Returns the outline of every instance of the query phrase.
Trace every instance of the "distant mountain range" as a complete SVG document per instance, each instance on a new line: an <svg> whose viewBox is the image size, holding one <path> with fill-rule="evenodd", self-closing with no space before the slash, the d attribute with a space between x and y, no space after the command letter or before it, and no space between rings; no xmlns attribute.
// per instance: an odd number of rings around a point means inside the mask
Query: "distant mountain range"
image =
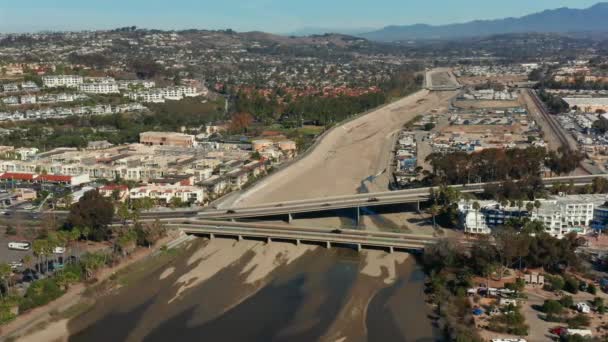
<svg viewBox="0 0 608 342"><path fill-rule="evenodd" d="M403 26L388 26L379 30L357 35L370 40L386 42L425 39L452 39L487 36L496 34L519 33L562 33L585 32L608 32L608 2L603 2L586 9L577 9L563 8L548 10L518 18L509 18L493 20L478 20L464 23L434 26L423 24L419 24Z"/></svg>

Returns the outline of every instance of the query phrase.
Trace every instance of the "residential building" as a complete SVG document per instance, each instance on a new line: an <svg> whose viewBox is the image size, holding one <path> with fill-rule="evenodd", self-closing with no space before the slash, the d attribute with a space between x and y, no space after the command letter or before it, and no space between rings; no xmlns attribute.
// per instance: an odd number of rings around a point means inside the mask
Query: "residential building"
<svg viewBox="0 0 608 342"><path fill-rule="evenodd" d="M37 100L37 97L34 95L22 95L20 98L20 103L23 105L32 104L36 104Z"/></svg>
<svg viewBox="0 0 608 342"><path fill-rule="evenodd" d="M54 75L50 76L42 76L43 85L48 88L63 87L72 88L76 88L85 81L82 76L74 75Z"/></svg>
<svg viewBox="0 0 608 342"><path fill-rule="evenodd" d="M601 206L606 200L606 195L570 195L566 196L559 196L548 199L538 200L542 205L531 212L527 212L519 208L505 207L494 201L477 201L481 205L479 210L473 209L473 202L462 200L458 204L460 215L460 223L465 232L473 234L489 234L493 228L503 225L510 218L515 218L527 216L532 220L542 222L547 233L555 237L560 238L571 232L585 234L592 223L603 222L603 215L608 213L601 210L594 211L594 207ZM524 206L528 203L524 202Z"/></svg>
<svg viewBox="0 0 608 342"><path fill-rule="evenodd" d="M100 82L98 83L84 83L79 85L78 87L81 92L93 94L115 94L120 92L117 83L110 83Z"/></svg>
<svg viewBox="0 0 608 342"><path fill-rule="evenodd" d="M186 147L190 148L195 146L195 136L181 133L171 132L144 132L140 134L140 143L145 145L152 146L169 146Z"/></svg>
<svg viewBox="0 0 608 342"><path fill-rule="evenodd" d="M204 193L202 188L191 186L178 186L170 185L166 186L152 185L149 185L131 189L129 195L131 199L146 198L150 198L166 204L169 204L173 198L179 198L183 203L200 204L204 203Z"/></svg>
<svg viewBox="0 0 608 342"><path fill-rule="evenodd" d="M114 195L115 194L117 194L118 200L121 201L125 201L129 196L129 190L128 186L124 185L106 185L98 189L100 194L105 197L110 197Z"/></svg>
<svg viewBox="0 0 608 342"><path fill-rule="evenodd" d="M15 154L19 159L24 161L27 160L31 159L36 156L39 150L36 148L29 148L23 147L21 148L15 149Z"/></svg>

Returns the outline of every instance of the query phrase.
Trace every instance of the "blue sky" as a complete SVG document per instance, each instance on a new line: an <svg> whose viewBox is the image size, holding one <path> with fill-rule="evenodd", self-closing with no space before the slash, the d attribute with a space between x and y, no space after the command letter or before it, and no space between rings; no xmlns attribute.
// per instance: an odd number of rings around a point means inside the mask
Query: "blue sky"
<svg viewBox="0 0 608 342"><path fill-rule="evenodd" d="M219 29L232 28L239 31L258 30L279 33L288 33L307 27L340 28L370 28L396 24L411 24L418 23L441 24L466 21L474 19L488 19L523 15L547 9L561 7L584 8L592 5L599 0L398 0L0 0L0 32L21 32L49 30L103 29L134 25L140 27L166 29L199 28Z"/></svg>

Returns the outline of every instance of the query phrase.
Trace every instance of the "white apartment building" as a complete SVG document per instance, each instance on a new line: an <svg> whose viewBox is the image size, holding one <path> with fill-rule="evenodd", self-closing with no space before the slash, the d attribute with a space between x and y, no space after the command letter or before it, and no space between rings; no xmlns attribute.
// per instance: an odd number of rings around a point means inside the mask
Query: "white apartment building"
<svg viewBox="0 0 608 342"><path fill-rule="evenodd" d="M101 82L99 83L84 83L79 85L78 87L81 92L93 94L114 94L119 93L119 89L117 83L107 83Z"/></svg>
<svg viewBox="0 0 608 342"><path fill-rule="evenodd" d="M165 186L149 185L131 189L129 195L131 199L144 198L148 197L168 204L174 198L178 198L185 203L203 203L204 199L204 192L202 188L191 186Z"/></svg>
<svg viewBox="0 0 608 342"><path fill-rule="evenodd" d="M85 81L82 76L74 75L52 75L50 76L42 76L43 85L48 88L63 87L76 88Z"/></svg>
<svg viewBox="0 0 608 342"><path fill-rule="evenodd" d="M150 89L155 87L156 85L154 81L142 80L120 80L116 82L118 84L118 88L121 90L128 90L140 88L146 89Z"/></svg>
<svg viewBox="0 0 608 342"><path fill-rule="evenodd" d="M529 216L531 220L543 222L547 233L559 239L573 231L584 235L594 219L594 207L603 205L607 199L606 195L568 195L539 200L542 206L528 213L525 209L520 212L518 208L503 207L495 201L478 201L480 208L479 212L473 209L473 201L460 201L458 205L462 227L466 233L475 234L490 234L492 228L503 225L505 221L512 217ZM525 207L528 202L523 202Z"/></svg>
<svg viewBox="0 0 608 342"><path fill-rule="evenodd" d="M34 95L22 95L20 98L20 103L24 105L29 104L36 104L37 100L37 97Z"/></svg>
<svg viewBox="0 0 608 342"><path fill-rule="evenodd" d="M586 233L592 222L594 217L594 207L603 205L606 201L606 195L569 195L541 201L542 205L538 212L536 210L531 214L532 219L542 222L545 226L546 232L556 237L560 238L573 231L582 234Z"/></svg>
<svg viewBox="0 0 608 342"><path fill-rule="evenodd" d="M172 87L153 89L148 91L134 92L128 94L128 97L134 100L139 100L143 102L161 103L167 100L175 100L173 101L181 100L186 97L196 97L202 94L194 87L182 86Z"/></svg>
<svg viewBox="0 0 608 342"><path fill-rule="evenodd" d="M116 83L116 80L114 78L105 76L107 77L85 77L84 80L85 83L95 83L108 84L112 84Z"/></svg>

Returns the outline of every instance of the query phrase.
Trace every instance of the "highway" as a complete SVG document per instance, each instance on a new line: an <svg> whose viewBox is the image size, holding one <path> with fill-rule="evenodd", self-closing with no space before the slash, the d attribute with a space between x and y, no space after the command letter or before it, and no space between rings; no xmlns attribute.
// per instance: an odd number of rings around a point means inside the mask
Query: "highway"
<svg viewBox="0 0 608 342"><path fill-rule="evenodd" d="M313 243L322 244L328 247L332 245L355 245L359 251L364 248L386 248L390 251L399 250L410 251L423 249L429 245L437 243L439 239L431 236L389 233L381 233L344 229L324 229L305 227L289 227L278 225L247 223L225 222L199 220L195 221L186 221L179 223L167 223L168 227L180 229L188 234L216 237L234 237L239 239L250 238L271 240L292 241L296 243Z"/></svg>
<svg viewBox="0 0 608 342"><path fill-rule="evenodd" d="M323 212L341 209L350 209L397 204L416 203L428 201L431 189L437 190L439 188L419 188L403 190L340 196L272 203L243 207L235 207L228 210L208 208L198 213L198 218L231 219L278 216L302 213ZM568 183L572 181L575 186L591 184L595 177L608 177L607 174L601 175L557 177L544 179L544 184L548 186L558 183ZM451 186L463 193L475 193L482 192L487 184L495 184L499 182L485 183L463 185Z"/></svg>

